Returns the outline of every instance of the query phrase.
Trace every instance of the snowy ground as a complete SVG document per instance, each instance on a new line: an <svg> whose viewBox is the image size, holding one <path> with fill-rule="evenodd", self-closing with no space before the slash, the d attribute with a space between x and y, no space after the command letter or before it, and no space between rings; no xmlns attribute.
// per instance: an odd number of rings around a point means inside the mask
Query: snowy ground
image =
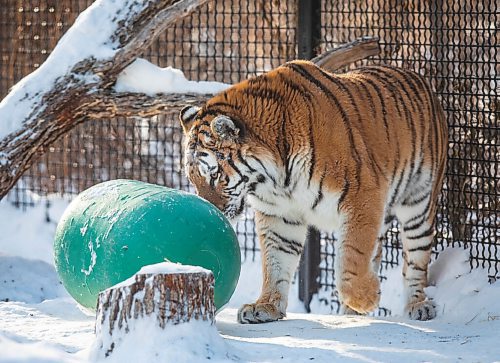
<svg viewBox="0 0 500 363"><path fill-rule="evenodd" d="M220 361L253 362L424 362L500 362L500 283L488 285L486 272L482 270L468 271L467 255L464 251L454 249L443 252L431 268L431 279L435 285L427 289L437 305L439 316L431 322L414 322L399 316L383 318L305 314L296 297L296 285L291 293L290 313L284 321L261 325L240 325L236 323L236 309L241 303L250 301L258 295L260 268L258 261L244 263L238 288L228 307L217 316L216 327L180 328L170 335L160 336L163 340L159 344L166 353L173 346L172 355L162 356L177 362ZM0 339L0 362L84 362L89 360L94 340L94 317L81 311L60 285L52 263L51 246L55 223L47 223L47 212L42 203L24 213L14 208L4 201L0 205ZM397 313L400 309L400 272L396 269L389 274L382 293L384 304ZM57 220L67 202L54 198L49 211L49 219ZM137 343L125 356L132 362L139 356L148 357L146 352L141 352ZM154 338L156 332L152 328L141 335ZM312 308L321 311L319 304L315 303Z"/></svg>

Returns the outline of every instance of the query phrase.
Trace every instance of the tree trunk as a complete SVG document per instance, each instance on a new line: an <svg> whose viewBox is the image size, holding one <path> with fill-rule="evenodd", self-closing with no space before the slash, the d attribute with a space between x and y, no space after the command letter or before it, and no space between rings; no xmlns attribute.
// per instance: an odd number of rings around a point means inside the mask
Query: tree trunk
<svg viewBox="0 0 500 363"><path fill-rule="evenodd" d="M102 357L106 357L119 347L124 334L140 334L147 333L153 335L154 331L143 332L137 322L146 323L153 331L156 327L165 330L177 324L188 323L193 320L205 322L210 325L214 324L215 309L214 300L214 278L212 273L203 271L201 272L190 272L159 274L136 274L133 281L128 284L130 280L104 291L99 294L96 321L96 335L98 351Z"/></svg>

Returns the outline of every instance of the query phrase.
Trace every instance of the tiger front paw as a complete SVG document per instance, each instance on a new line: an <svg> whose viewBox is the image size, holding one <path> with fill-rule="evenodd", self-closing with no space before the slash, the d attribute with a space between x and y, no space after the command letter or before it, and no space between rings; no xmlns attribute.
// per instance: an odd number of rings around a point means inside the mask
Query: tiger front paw
<svg viewBox="0 0 500 363"><path fill-rule="evenodd" d="M339 314L342 315L363 315L361 314L355 310L346 305L347 304L341 303Z"/></svg>
<svg viewBox="0 0 500 363"><path fill-rule="evenodd" d="M256 303L252 304L245 304L238 310L237 317L239 324L255 324L276 321L285 317L287 312L281 311L278 307L273 304L269 303Z"/></svg>
<svg viewBox="0 0 500 363"><path fill-rule="evenodd" d="M380 299L380 284L376 274L369 274L361 278L353 278L341 282L338 287L339 296L342 304L360 314L365 314L375 310L378 306Z"/></svg>
<svg viewBox="0 0 500 363"><path fill-rule="evenodd" d="M419 320L424 321L433 319L436 315L436 310L434 304L428 300L408 304L406 308L407 313L409 318L413 320Z"/></svg>

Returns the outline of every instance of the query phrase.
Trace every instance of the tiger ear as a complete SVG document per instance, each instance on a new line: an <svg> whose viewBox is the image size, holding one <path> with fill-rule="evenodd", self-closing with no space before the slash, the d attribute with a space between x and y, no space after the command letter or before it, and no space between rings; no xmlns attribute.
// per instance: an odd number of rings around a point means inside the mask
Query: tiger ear
<svg viewBox="0 0 500 363"><path fill-rule="evenodd" d="M228 140L232 141L236 140L242 136L242 129L241 125L237 125L232 119L224 115L221 115L214 118L211 123L210 127L213 134L217 137L223 140Z"/></svg>
<svg viewBox="0 0 500 363"><path fill-rule="evenodd" d="M189 132L191 124L195 119L198 112L201 108L197 106L188 105L188 106L183 107L179 114L179 119L183 128L184 133L186 134Z"/></svg>

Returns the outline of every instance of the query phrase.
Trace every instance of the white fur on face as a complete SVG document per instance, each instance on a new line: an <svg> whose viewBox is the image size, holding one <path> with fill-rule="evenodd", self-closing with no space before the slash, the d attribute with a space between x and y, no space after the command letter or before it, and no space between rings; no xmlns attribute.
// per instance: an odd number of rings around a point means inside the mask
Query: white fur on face
<svg viewBox="0 0 500 363"><path fill-rule="evenodd" d="M216 156L210 151L205 151L201 153L199 152L195 152L195 162L197 165L199 172L205 179L207 183L210 183L213 178L219 173L219 167ZM217 182L217 180L214 181Z"/></svg>

